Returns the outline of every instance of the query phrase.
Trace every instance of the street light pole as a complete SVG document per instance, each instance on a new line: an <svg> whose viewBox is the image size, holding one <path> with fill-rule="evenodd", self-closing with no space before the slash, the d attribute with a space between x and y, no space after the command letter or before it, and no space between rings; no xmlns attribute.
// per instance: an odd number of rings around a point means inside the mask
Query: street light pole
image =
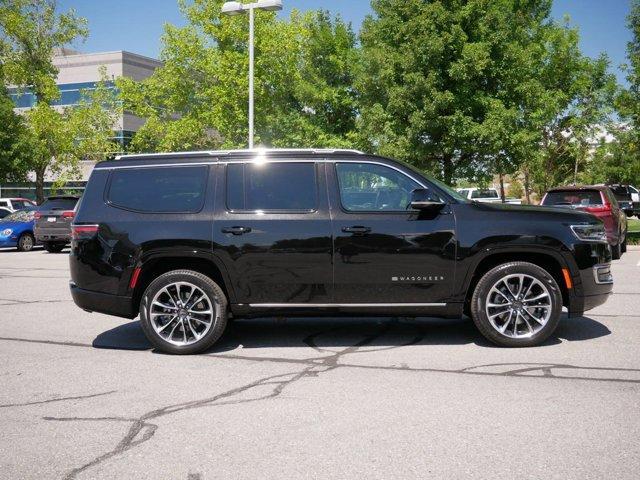
<svg viewBox="0 0 640 480"><path fill-rule="evenodd" d="M221 9L221 13L232 16L241 14L248 11L249 15L249 110L248 114L249 126L249 149L254 149L254 19L254 11L258 9L270 11L277 11L282 9L282 0L258 0L257 2L246 4L236 1L231 1L224 3Z"/></svg>

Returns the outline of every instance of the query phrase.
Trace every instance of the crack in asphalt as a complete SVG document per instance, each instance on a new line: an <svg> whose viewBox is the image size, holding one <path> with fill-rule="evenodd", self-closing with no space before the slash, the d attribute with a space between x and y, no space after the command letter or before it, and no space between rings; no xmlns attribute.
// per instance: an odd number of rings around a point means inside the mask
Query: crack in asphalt
<svg viewBox="0 0 640 480"><path fill-rule="evenodd" d="M400 348L418 344L425 339L423 326L394 319L377 326L374 333L366 334L357 328L357 334L365 337L351 345L336 351L321 345L319 338L349 329L356 330L353 326L341 326L309 334L302 341L305 345L324 356L303 358L272 357L214 353L204 354L199 357L213 359L275 363L300 366L297 370L286 373L271 375L202 399L172 404L151 410L137 417L116 416L96 417L42 417L45 421L68 422L113 422L129 424L127 431L112 449L69 471L64 478L68 480L76 478L80 474L130 450L152 439L159 427L156 419L184 411L203 408L263 401L276 398L287 388L304 379L314 377L341 368L352 368L383 371L394 371L530 378L549 380L574 380L640 384L640 378L615 378L614 374L640 373L640 369L599 367L586 367L567 364L543 363L501 363L477 365L458 369L448 369L424 367L411 367L405 364L398 365L369 365L343 361L347 355L359 353L371 353ZM88 348L96 348L87 343L0 337L0 340ZM373 344L386 334L397 334L400 327L402 335L407 335L408 341L387 346ZM248 398L240 398L248 392L255 392L255 396ZM563 374L559 370L576 372L571 374ZM189 478L201 478L195 474L189 474ZM84 398L112 393L106 393L89 395ZM601 373L609 376L587 376ZM41 403L64 400L52 399ZM577 373L587 374L580 377ZM261 392L266 386L267 392Z"/></svg>
<svg viewBox="0 0 640 480"><path fill-rule="evenodd" d="M567 369L588 372L628 372L639 373L640 369L623 369L599 367L582 367L564 364L532 363L502 363L480 365L456 369L418 368L409 367L404 364L400 366L383 366L346 363L342 361L347 355L356 353L375 352L403 347L420 343L425 338L421 326L409 323L401 323L396 319L378 327L376 332L366 335L359 341L337 351L333 351L319 345L318 338L325 335L330 335L349 327L339 327L321 331L309 335L302 340L310 348L325 355L319 358L315 357L296 359L277 357L257 357L237 355L206 354L201 357L229 360L242 360L254 362L273 362L300 365L299 369L291 372L267 376L217 394L202 399L171 404L144 413L138 417L42 417L47 421L70 422L121 422L128 423L129 427L124 435L112 449L73 469L64 476L66 480L75 479L80 474L130 450L152 439L158 428L157 419L188 410L263 401L276 398L287 388L304 379L314 377L341 368L353 368L476 375L502 376L532 378L531 373L541 373L533 378L551 379L555 380L564 379L618 382L640 384L640 379L601 378L560 375L553 372L554 369ZM415 329L415 333L405 343L389 346L375 346L373 342L399 326ZM245 393L255 391L255 396L251 398L241 398ZM259 391L263 387L269 388L266 392ZM90 347L85 344L79 344L83 347ZM507 367L507 371L499 371Z"/></svg>
<svg viewBox="0 0 640 480"><path fill-rule="evenodd" d="M0 404L0 408L17 407L27 406L65 401L74 400L93 398L97 397L111 394L116 392L116 390L109 391L100 393L84 395L64 397L60 397L52 398L47 400L28 402L22 403L4 404Z"/></svg>
<svg viewBox="0 0 640 480"><path fill-rule="evenodd" d="M2 306L23 305L29 304L50 303L69 303L73 300L37 300L29 301L31 300L26 300L6 299L0 298L0 302L10 302L8 303L2 303L1 307Z"/></svg>
<svg viewBox="0 0 640 480"><path fill-rule="evenodd" d="M232 405L254 402L276 398L288 387L306 377L315 377L340 367L338 361L340 357L356 351L360 348L369 344L388 330L388 324L380 332L367 336L362 340L340 351L324 357L321 362L315 362L298 371L264 377L239 387L234 388L207 398L174 404L150 411L137 418L113 417L43 417L44 420L55 421L106 421L127 422L131 424L128 430L124 436L113 449L72 470L65 475L64 480L75 479L79 474L111 458L121 454L151 439L159 426L148 421L182 411L213 406ZM272 386L270 391L265 394L249 399L232 399L246 392L267 385ZM305 342L314 349L312 338L323 333L323 332L306 337Z"/></svg>

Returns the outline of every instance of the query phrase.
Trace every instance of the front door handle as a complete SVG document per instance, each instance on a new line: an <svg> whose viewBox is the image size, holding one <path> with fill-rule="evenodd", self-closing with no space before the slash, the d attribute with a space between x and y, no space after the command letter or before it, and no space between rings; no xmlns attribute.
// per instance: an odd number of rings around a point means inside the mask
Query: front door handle
<svg viewBox="0 0 640 480"><path fill-rule="evenodd" d="M370 227L360 226L354 226L350 227L343 227L342 230L345 233L351 233L357 235L363 235L367 234L371 232L371 228Z"/></svg>
<svg viewBox="0 0 640 480"><path fill-rule="evenodd" d="M222 232L224 233L236 235L240 235L251 232L251 227L235 226L233 227L228 227L222 228Z"/></svg>

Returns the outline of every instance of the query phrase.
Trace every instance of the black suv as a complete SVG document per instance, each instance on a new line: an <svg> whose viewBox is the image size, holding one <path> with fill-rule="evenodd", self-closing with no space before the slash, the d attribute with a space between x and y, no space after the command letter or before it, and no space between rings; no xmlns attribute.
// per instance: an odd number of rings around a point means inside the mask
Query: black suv
<svg viewBox="0 0 640 480"><path fill-rule="evenodd" d="M458 317L469 313L484 336L496 344L514 347L541 344L556 328L564 305L572 317L605 302L612 290L611 255L602 222L590 214L549 208L469 202L447 186L398 161L346 150L246 150L122 156L95 166L74 219L71 257L71 294L80 308L130 318L139 315L146 335L158 349L173 353L195 353L207 349L222 336L228 317L279 315L298 316L383 315Z"/></svg>

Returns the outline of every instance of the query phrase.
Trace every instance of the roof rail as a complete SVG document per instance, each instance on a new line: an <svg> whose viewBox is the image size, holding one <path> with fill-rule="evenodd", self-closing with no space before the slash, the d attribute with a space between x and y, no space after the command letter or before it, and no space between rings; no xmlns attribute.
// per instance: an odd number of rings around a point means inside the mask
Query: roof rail
<svg viewBox="0 0 640 480"><path fill-rule="evenodd" d="M256 149L220 150L191 151L132 154L119 155L115 157L116 160L127 159L134 159L155 158L169 156L177 156L184 157L209 155L210 156L222 156L236 153L247 154L256 153L254 154L269 153L314 153L319 154L342 153L364 155L364 152L352 149L332 149L328 148L324 149L271 149L273 148L265 149L258 148Z"/></svg>

